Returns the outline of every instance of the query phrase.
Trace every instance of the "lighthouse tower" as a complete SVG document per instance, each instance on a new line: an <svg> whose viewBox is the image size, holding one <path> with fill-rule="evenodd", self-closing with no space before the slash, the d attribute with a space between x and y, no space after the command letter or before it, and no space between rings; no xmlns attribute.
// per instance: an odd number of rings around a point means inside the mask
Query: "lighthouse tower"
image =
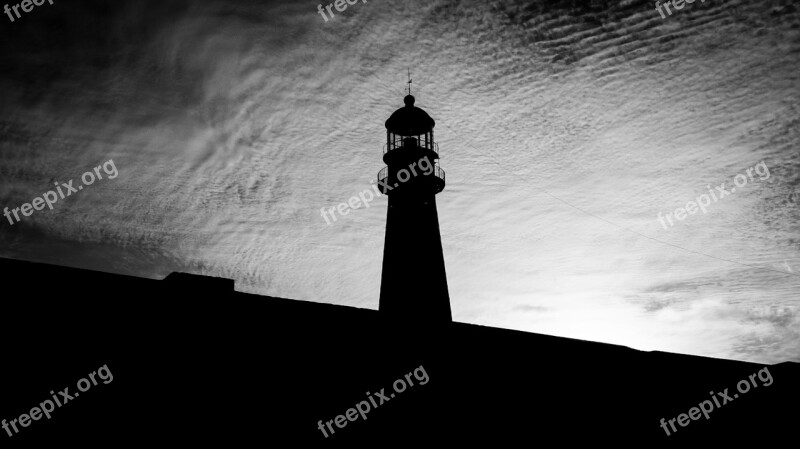
<svg viewBox="0 0 800 449"><path fill-rule="evenodd" d="M387 166L378 173L378 180L382 193L388 196L388 207L381 283L379 311L389 318L408 323L430 324L435 325L452 321L438 216L435 196L445 188L445 173L439 166L438 146L434 140L433 129L436 123L425 111L415 106L415 99L410 93L404 99L405 106L394 112L386 122L387 140L384 148L383 160Z"/></svg>

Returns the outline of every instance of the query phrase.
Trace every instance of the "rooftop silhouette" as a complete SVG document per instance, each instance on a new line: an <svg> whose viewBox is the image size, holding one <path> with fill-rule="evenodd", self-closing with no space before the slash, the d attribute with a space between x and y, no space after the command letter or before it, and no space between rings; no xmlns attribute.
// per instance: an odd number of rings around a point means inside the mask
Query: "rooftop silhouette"
<svg viewBox="0 0 800 449"><path fill-rule="evenodd" d="M174 274L161 281L0 258L0 270L6 280L3 301L3 361L0 418L12 420L49 397L48 391L75 385L76 380L106 363L115 382L92 390L56 412L50 420L42 420L13 436L9 442L36 446L57 441L112 445L161 442L230 444L279 441L316 444L399 442L494 443L618 444L644 446L738 443L751 439L772 442L792 437L797 421L799 364L785 363L769 366L774 383L756 388L711 413L667 436L658 423L663 418L672 419L710 398L709 391L735 393L736 384L764 367L759 364L656 352L642 352L625 347L453 322L429 326L400 323L377 311L235 292L234 281L186 274ZM366 398L366 392L391 391L392 382L423 365L430 382L414 387L326 438L317 428L318 421L332 419Z"/></svg>

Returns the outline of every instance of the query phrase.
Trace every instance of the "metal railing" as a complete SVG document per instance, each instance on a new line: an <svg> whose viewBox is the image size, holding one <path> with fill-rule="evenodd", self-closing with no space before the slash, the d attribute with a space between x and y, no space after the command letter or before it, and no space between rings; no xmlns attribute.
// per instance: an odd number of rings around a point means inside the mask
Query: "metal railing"
<svg viewBox="0 0 800 449"><path fill-rule="evenodd" d="M426 148L430 150L435 152L438 157L439 153L439 148L438 143L433 142L429 142L427 146L423 145L419 145L423 148ZM402 149L402 146L397 146L393 144L391 146L388 144L384 144L382 148L384 156L388 151L391 151L397 149Z"/></svg>
<svg viewBox="0 0 800 449"><path fill-rule="evenodd" d="M435 165L433 174L438 177L444 181L445 181L445 171L438 166L436 166Z"/></svg>

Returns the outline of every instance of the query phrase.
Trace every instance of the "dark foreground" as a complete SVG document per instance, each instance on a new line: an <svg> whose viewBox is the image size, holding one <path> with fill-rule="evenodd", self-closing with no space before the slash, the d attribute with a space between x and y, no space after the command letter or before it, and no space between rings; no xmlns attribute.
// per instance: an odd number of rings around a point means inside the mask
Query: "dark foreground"
<svg viewBox="0 0 800 449"><path fill-rule="evenodd" d="M351 443L379 447L409 444L424 448L436 443L504 446L541 443L544 447L576 445L660 446L792 441L800 420L800 364L764 365L655 352L641 352L623 347L457 323L436 329L384 320L377 311L235 293L232 281L181 275L158 281L0 259L3 284L0 362L0 415L10 430L0 429L2 447L79 443L94 446L225 444L225 448L271 442L293 447L305 444L322 447ZM69 398L45 417L40 408L50 408L66 387ZM705 418L699 407L711 408ZM663 417L670 435L659 424Z"/></svg>

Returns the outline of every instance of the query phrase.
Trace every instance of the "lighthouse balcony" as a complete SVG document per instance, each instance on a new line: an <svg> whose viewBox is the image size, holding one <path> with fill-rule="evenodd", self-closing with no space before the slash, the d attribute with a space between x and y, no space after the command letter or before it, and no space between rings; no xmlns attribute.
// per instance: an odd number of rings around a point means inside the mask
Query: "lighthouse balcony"
<svg viewBox="0 0 800 449"><path fill-rule="evenodd" d="M390 173L389 167L384 167L378 174L377 180L379 188L382 194L387 194L406 184L425 190L431 189L435 194L443 191L445 184L445 171L437 165L433 165L432 170L423 170L419 167L415 167L416 175L409 169L403 169L399 170L395 173Z"/></svg>

